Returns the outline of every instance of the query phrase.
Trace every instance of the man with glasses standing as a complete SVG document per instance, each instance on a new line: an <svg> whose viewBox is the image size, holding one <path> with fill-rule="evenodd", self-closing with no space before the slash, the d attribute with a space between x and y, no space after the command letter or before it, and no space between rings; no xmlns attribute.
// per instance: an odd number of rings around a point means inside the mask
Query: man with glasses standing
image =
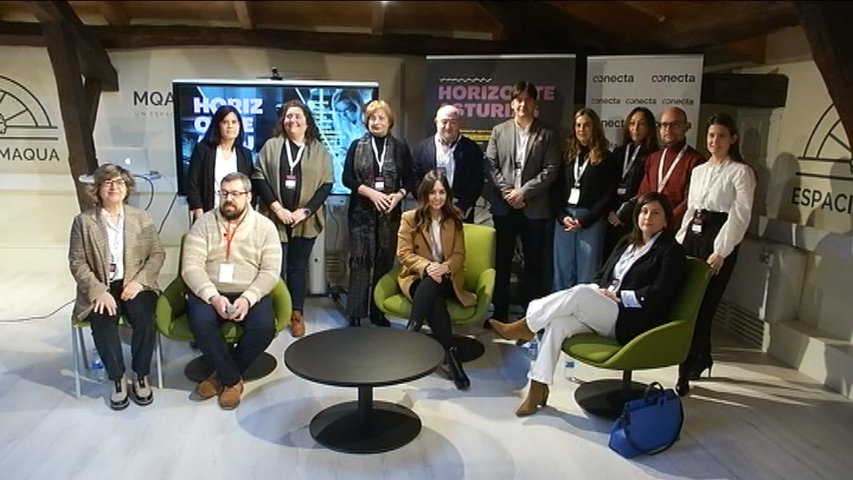
<svg viewBox="0 0 853 480"><path fill-rule="evenodd" d="M252 197L250 180L244 173L236 172L225 176L220 184L220 208L205 212L193 225L184 242L182 262L182 277L190 292L187 299L187 313L190 329L205 359L214 369L214 373L197 385L195 392L199 398L206 399L218 395L220 407L230 410L239 405L243 389L242 374L268 346L274 338L274 312L271 300L267 296L278 282L281 265L282 251L277 229L270 220L249 207ZM233 351L221 334L220 327L223 322L239 322L244 332Z"/></svg>
<svg viewBox="0 0 853 480"><path fill-rule="evenodd" d="M645 164L644 175L636 198L653 191L663 193L670 201L673 207L675 224L680 225L687 206L687 192L690 182L691 173L694 167L704 162L705 158L701 154L686 143L686 134L690 128L686 114L680 107L668 107L661 115L659 129L662 148L651 154Z"/></svg>

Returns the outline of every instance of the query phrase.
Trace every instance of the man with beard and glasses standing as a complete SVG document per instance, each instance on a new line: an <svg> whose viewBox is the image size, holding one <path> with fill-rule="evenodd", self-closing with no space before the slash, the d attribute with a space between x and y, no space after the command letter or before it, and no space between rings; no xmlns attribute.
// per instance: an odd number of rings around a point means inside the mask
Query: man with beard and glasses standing
<svg viewBox="0 0 853 480"><path fill-rule="evenodd" d="M204 214L194 223L184 242L182 262L182 277L190 292L187 299L187 314L191 331L205 359L214 369L214 373L198 384L195 391L199 398L206 399L218 395L220 407L231 410L239 405L243 389L242 374L268 346L274 338L274 312L271 300L267 296L278 282L282 255L277 229L270 220L249 207L252 197L250 180L244 173L236 172L225 175L220 184L220 207ZM230 321L239 322L244 331L235 348L231 349L221 334L221 323Z"/></svg>

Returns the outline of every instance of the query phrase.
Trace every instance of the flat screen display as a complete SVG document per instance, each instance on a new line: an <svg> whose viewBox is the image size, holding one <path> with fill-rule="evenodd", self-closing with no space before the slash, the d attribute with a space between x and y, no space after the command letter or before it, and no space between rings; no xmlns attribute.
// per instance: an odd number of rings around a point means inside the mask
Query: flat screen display
<svg viewBox="0 0 853 480"><path fill-rule="evenodd" d="M290 81L262 80L251 81L226 80L181 79L172 81L174 104L174 118L176 149L176 167L179 195L187 195L185 178L193 148L203 137L216 110L223 105L230 104L237 108L242 117L244 132L244 146L252 152L255 162L261 148L272 132L277 122L281 105L290 100L300 100L309 107L317 123L322 140L332 156L334 177L333 194L348 194L349 190L342 185L341 176L347 150L352 141L362 136L366 132L362 118L363 105L378 97L378 84L373 82Z"/></svg>

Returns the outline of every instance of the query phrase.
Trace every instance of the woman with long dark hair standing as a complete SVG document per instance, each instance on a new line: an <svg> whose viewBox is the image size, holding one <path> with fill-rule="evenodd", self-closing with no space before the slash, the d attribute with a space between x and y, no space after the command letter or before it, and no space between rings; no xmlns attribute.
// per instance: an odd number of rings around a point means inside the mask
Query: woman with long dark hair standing
<svg viewBox="0 0 853 480"><path fill-rule="evenodd" d="M689 390L689 380L697 380L706 368L710 377L713 362L711 354L711 326L712 320L732 273L737 256L738 246L743 239L750 221L756 181L753 169L743 161L738 146L739 136L735 121L727 114L720 113L710 118L706 139L710 159L693 170L690 183L687 208L677 238L683 244L688 255L706 260L715 274L708 284L697 318L688 359L680 365L677 389L681 395L686 395Z"/></svg>
<svg viewBox="0 0 853 480"><path fill-rule="evenodd" d="M614 168L618 169L618 182L616 193L612 198L606 218L608 223L604 243L603 256L608 256L621 238L631 232L632 222L633 200L637 193L644 174L645 159L651 153L659 149L655 127L656 123L654 115L649 109L642 107L636 107L629 112L625 119L623 127L623 144L613 151L612 158L616 164Z"/></svg>
<svg viewBox="0 0 853 480"><path fill-rule="evenodd" d="M238 171L250 177L253 169L253 161L251 151L243 146L244 133L242 121L239 111L231 105L223 105L217 109L212 118L203 139L195 146L191 156L187 176L187 200L193 221L203 214L219 205L219 186L221 181L227 174Z"/></svg>

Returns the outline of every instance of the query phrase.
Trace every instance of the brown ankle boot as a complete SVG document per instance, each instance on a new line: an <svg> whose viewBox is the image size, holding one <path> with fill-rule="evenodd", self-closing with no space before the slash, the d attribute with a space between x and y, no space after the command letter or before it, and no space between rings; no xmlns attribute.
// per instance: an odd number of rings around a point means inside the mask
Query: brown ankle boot
<svg viewBox="0 0 853 480"><path fill-rule="evenodd" d="M526 318L522 318L514 322L506 324L493 319L488 321L497 333L502 337L509 340L522 340L526 342L534 338L534 334L527 325Z"/></svg>
<svg viewBox="0 0 853 480"><path fill-rule="evenodd" d="M541 383L534 380L531 380L527 396L523 402L519 406L516 412L516 416L529 416L536 412L540 406L545 406L546 404L549 393L549 388L547 384Z"/></svg>
<svg viewBox="0 0 853 480"><path fill-rule="evenodd" d="M302 313L298 311L294 311L291 316L290 331L293 337L300 337L304 336L305 332L305 326L303 318Z"/></svg>

